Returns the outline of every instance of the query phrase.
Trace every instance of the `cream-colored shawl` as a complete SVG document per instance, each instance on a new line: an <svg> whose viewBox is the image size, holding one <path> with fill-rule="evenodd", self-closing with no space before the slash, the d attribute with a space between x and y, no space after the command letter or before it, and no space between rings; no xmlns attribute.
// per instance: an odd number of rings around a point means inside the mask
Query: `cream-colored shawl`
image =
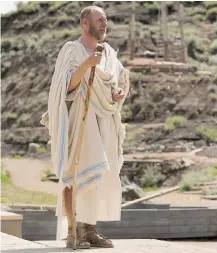
<svg viewBox="0 0 217 253"><path fill-rule="evenodd" d="M43 115L41 123L48 127L51 138L51 152L54 170L57 176L62 182L64 186L71 185L73 178L73 169L74 156L77 145L79 130L83 116L84 110L84 104L87 91L90 69L86 72L80 85L71 93L67 94L66 76L69 70L75 69L89 56L80 41L77 40L72 42L68 42L63 46L58 55L52 80L49 94L48 105L48 112ZM97 122L96 115L101 118L113 117L114 119L118 144L119 170L120 170L123 162L122 147L125 134L124 126L121 122L120 110L129 90L129 74L127 70L123 71L120 77L118 71L118 62L115 51L106 43L104 42L106 58L106 64L105 71L96 66L96 69L86 125L84 131L84 136L81 151L81 156L86 158L81 160L78 165L77 186L78 190L87 189L100 181L103 177L104 172L109 169L108 161L105 153L103 149L103 132L107 130L105 125L99 126ZM113 104L111 94L111 86L118 86L124 90L126 96L119 102ZM69 102L69 107L66 106Z"/></svg>

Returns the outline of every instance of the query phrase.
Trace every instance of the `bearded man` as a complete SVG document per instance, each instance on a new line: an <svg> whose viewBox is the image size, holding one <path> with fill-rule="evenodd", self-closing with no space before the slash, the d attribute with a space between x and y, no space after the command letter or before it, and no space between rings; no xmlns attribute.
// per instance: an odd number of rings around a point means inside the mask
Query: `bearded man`
<svg viewBox="0 0 217 253"><path fill-rule="evenodd" d="M123 162L122 147L125 134L124 126L121 122L120 111L129 90L129 73L124 68L118 59L115 50L106 43L103 43L104 49L102 53L95 52L98 42L104 40L106 35L107 21L104 11L96 6L89 6L82 10L80 17L82 32L80 37L76 40L65 43L58 54L49 94L48 107L48 113L43 116L42 123L48 127L51 138L51 151L54 168L59 181L59 193L56 214L58 216L57 239L63 238L66 230L68 231L66 246L72 248L73 244L72 227L72 197L74 157L78 141L78 135L82 120L91 68L96 66L87 118L85 124L77 177L76 213L77 229L77 248L104 247L113 247L113 242L97 232L96 227L97 221L113 221L121 219L121 184L119 174ZM67 225L68 230L64 224L64 216ZM46 124L46 117L49 118Z"/></svg>

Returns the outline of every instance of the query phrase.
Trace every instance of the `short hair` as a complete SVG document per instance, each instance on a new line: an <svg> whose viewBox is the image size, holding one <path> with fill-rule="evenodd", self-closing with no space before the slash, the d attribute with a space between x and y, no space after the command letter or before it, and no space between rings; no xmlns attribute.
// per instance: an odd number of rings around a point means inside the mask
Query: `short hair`
<svg viewBox="0 0 217 253"><path fill-rule="evenodd" d="M81 20L84 18L89 18L91 14L92 15L94 12L95 11L99 10L102 11L104 10L100 7L98 6L96 6L92 5L94 6L89 6L83 9L80 14L80 22L81 24Z"/></svg>

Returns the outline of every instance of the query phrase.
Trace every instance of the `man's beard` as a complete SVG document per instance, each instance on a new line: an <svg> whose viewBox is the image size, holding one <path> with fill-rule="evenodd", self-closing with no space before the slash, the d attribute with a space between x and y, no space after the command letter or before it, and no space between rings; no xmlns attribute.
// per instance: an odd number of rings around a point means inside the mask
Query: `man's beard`
<svg viewBox="0 0 217 253"><path fill-rule="evenodd" d="M106 36L106 32L101 32L99 31L97 32L93 24L91 23L90 22L89 33L89 34L95 38L97 40L104 40Z"/></svg>

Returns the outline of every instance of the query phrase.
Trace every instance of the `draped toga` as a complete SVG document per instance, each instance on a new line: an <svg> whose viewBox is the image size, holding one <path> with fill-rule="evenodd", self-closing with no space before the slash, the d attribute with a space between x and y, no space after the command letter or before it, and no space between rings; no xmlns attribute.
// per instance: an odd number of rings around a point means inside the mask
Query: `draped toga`
<svg viewBox="0 0 217 253"><path fill-rule="evenodd" d="M122 146L125 135L125 129L121 121L120 111L129 90L129 72L124 69L120 72L120 63L118 59L115 50L106 43L103 44L105 48L100 65L96 65L95 77L93 83L88 113L85 125L77 176L76 217L76 221L94 224L98 221L120 220L121 208L121 185L119 175L123 162ZM89 55L86 49L79 40L66 42L58 54L49 94L48 105L48 111L43 115L41 123L47 126L51 137L51 152L54 170L55 173L59 179L59 193L56 214L58 218L57 239L64 238L67 232L67 227L63 201L63 190L66 186L70 187L73 182L73 176L74 157L78 140L78 135L84 112L85 99L87 94L88 82L91 69L87 70L79 85L72 92L67 93L70 77L76 69ZM121 101L114 103L112 99L112 88L119 87L123 89L125 96Z"/></svg>

